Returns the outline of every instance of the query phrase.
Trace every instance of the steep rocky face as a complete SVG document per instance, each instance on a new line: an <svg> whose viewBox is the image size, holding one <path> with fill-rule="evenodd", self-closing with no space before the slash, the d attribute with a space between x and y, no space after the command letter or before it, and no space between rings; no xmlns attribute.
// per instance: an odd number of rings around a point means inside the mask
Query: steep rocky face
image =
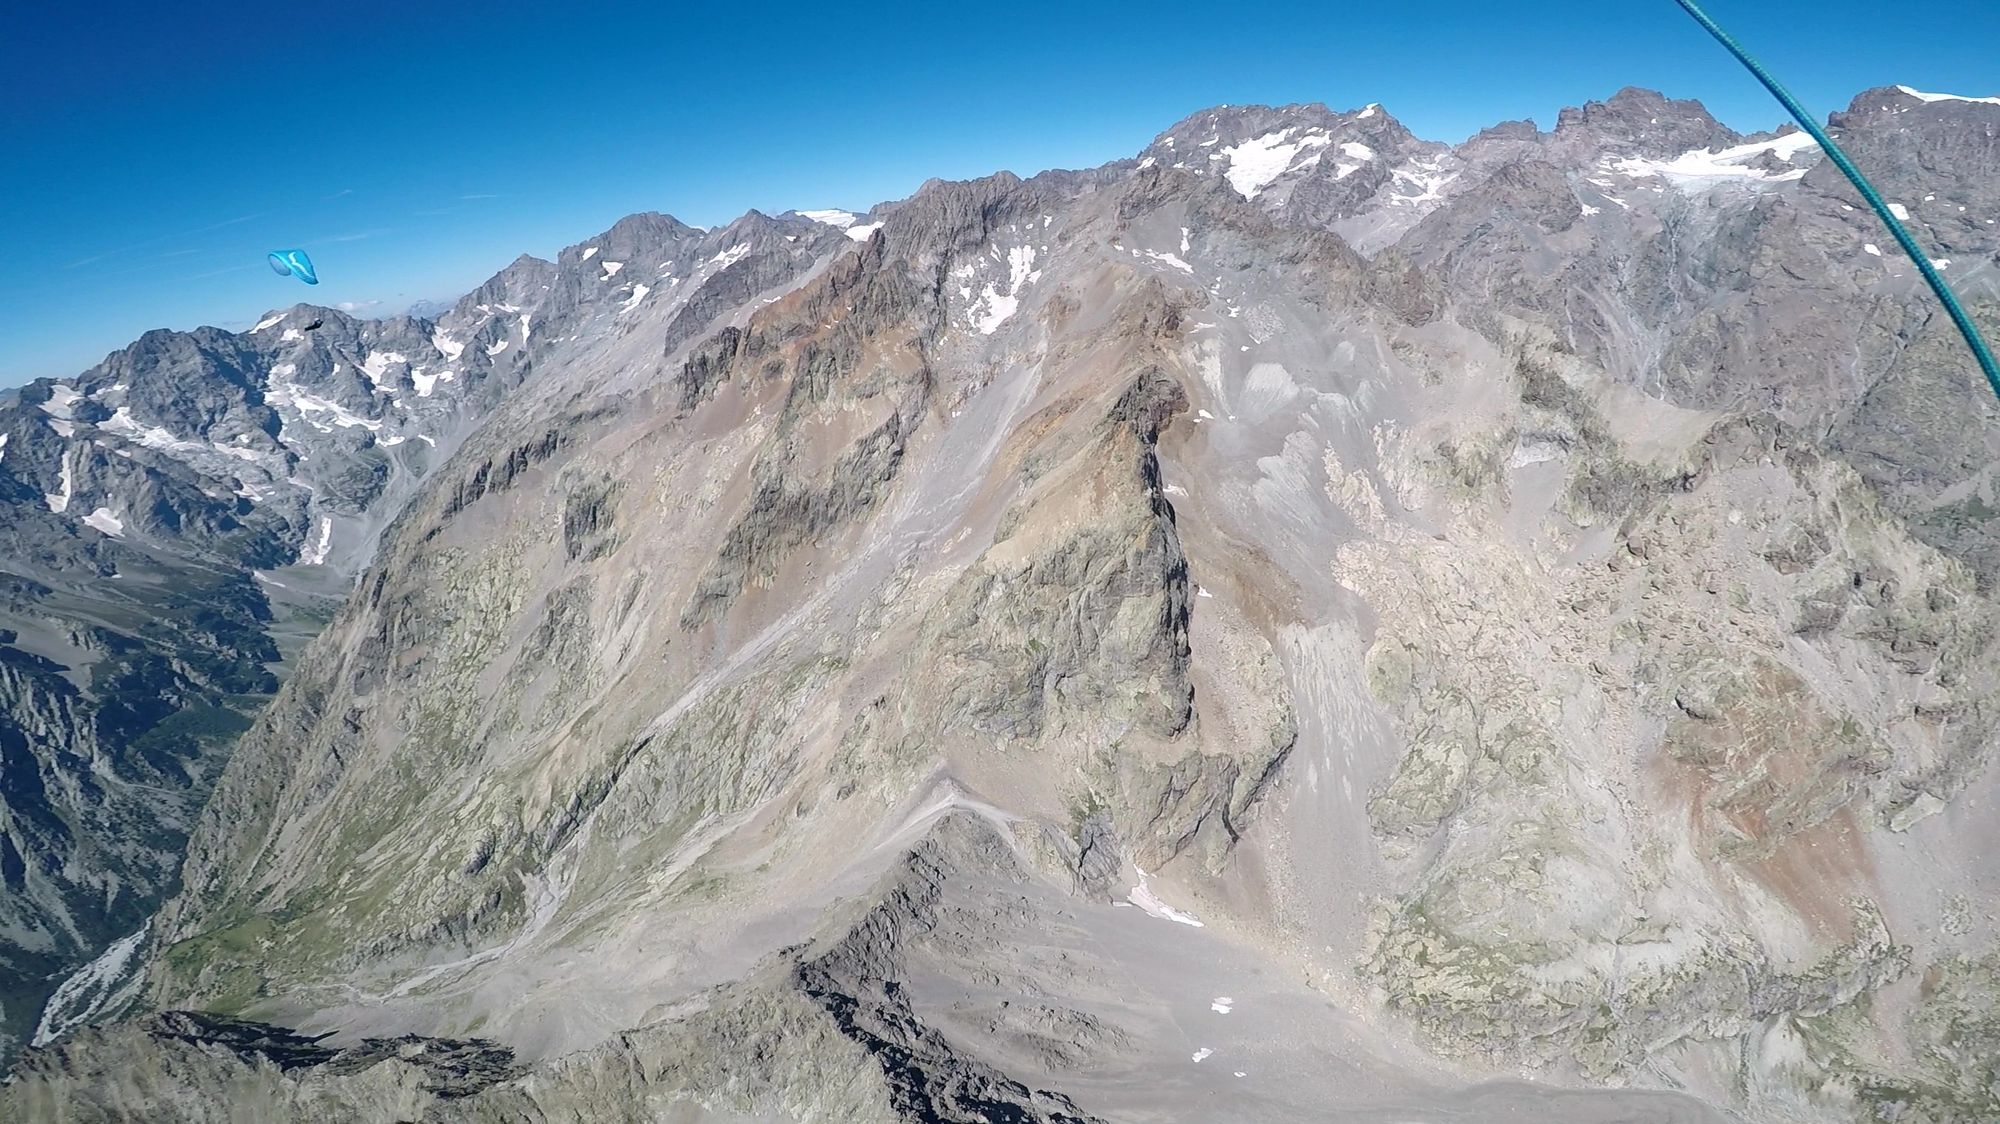
<svg viewBox="0 0 2000 1124"><path fill-rule="evenodd" d="M227 751L303 643L319 629L371 555L384 526L477 423L525 384L544 394L567 394L560 379L530 379L537 363L586 341L616 339L622 317L647 300L671 309L682 333L697 332L762 289L796 275L837 240L813 222L778 223L754 214L722 231L698 231L657 215L632 217L553 264L524 256L436 320L363 321L310 305L267 316L248 332L153 332L74 380L36 382L0 403L0 536L6 541L6 604L0 608L0 878L0 1056L9 1055L35 1029L43 1003L70 971L138 929L173 882L185 837ZM88 972L42 1024L48 1033L103 994ZM564 364L565 378L591 374Z"/></svg>
<svg viewBox="0 0 2000 1124"><path fill-rule="evenodd" d="M868 215L751 216L718 233L642 215L522 276L568 310L523 383L401 509L357 587L238 744L189 841L181 891L90 976L73 1038L29 1055L5 1103L53 1119L114 1119L138 1103L205 1120L229 1103L364 1119L1185 1119L1192 1109L1262 1120L1960 1120L1993 1117L1995 885L1996 608L1981 504L1997 428L1967 362L1892 261L1870 254L1829 173L1791 133L1738 138L1695 105L1632 89L1562 116L1553 132L1501 125L1449 150L1412 139L1378 110L1232 108L1195 115L1132 161L1089 172L934 184ZM1985 104L1875 90L1837 123L1861 150L1879 130L1891 196L1972 208ZM1989 261L1953 262L1980 309L1992 298ZM1396 204L1417 161L1441 178Z"/></svg>

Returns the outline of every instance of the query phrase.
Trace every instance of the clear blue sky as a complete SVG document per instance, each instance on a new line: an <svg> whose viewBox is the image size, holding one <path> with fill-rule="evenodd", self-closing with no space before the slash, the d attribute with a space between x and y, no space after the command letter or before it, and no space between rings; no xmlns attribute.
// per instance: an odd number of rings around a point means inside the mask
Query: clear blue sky
<svg viewBox="0 0 2000 1124"><path fill-rule="evenodd" d="M1771 127L1780 111L1670 0L1431 0L1427 3L1051 3L837 6L552 2L151 3L15 4L0 40L0 387L79 371L150 327L245 326L265 310L305 299L381 312L470 289L522 251L546 256L636 210L661 210L709 226L753 208L866 206L905 195L927 178L1091 165L1133 152L1178 117L1216 103L1322 101L1341 109L1378 101L1420 135L1453 141L1495 120L1530 116L1546 127L1559 109L1634 83L1700 99L1738 129ZM2000 93L2000 2L1935 0L1922 13L1852 0L1713 0L1712 10L1821 114L1882 83L1977 95ZM316 290L268 272L263 252L295 245L311 251L323 281Z"/></svg>

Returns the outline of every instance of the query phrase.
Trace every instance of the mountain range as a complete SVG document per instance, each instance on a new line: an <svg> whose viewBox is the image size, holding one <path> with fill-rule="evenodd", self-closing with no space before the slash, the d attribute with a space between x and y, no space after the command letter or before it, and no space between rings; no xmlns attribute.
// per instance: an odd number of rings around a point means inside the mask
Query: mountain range
<svg viewBox="0 0 2000 1124"><path fill-rule="evenodd" d="M711 231L643 213L546 261L523 257L438 316L369 321L302 304L238 334L153 332L76 379L38 381L0 400L0 1022L19 1057L0 1104L21 1119L666 1120L1972 1120L2000 1118L2000 820L1995 822L1999 409L1913 268L1804 133L1736 134L1694 103L1631 88L1538 126L1504 122L1454 146L1417 139L1383 108L1225 106L1195 114L1102 168L943 183L871 209L754 213ZM2000 326L2000 100L1870 89L1829 123L1987 325Z"/></svg>

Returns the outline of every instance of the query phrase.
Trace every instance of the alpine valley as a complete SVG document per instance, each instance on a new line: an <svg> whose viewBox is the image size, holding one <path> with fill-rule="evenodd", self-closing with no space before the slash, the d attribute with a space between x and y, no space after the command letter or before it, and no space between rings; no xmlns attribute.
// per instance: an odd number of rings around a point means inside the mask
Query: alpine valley
<svg viewBox="0 0 2000 1124"><path fill-rule="evenodd" d="M753 212L714 230L640 213L546 261L522 257L438 316L369 320L301 304L244 331L152 332L85 373L0 396L0 1040L12 1064L0 1118L29 1121L1101 1121L1968 1122L2000 1115L2000 413L1949 321L1845 179L1801 132L1736 135L1697 104L1631 88L1537 126L1510 121L1453 146L1417 139L1382 108L1220 106L1177 122L1137 155L1092 169L930 184L868 211ZM1884 88L1859 95L1831 130L1900 210L1989 332L2000 332L2000 101Z"/></svg>

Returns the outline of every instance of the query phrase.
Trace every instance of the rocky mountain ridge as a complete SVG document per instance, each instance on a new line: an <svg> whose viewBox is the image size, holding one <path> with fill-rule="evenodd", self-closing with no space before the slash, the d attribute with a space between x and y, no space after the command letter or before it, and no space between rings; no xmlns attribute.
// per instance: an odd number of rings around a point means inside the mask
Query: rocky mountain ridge
<svg viewBox="0 0 2000 1124"><path fill-rule="evenodd" d="M1087 172L934 184L868 215L810 211L705 233L645 215L466 298L489 348L535 284L552 341L387 526L358 586L242 738L191 835L180 893L68 996L63 1025L176 1008L32 1052L6 1098L51 1119L105 1120L143 1104L192 1120L231 1100L367 1119L1174 1119L1195 1103L1253 1119L1973 1119L1995 1107L1985 1043L2000 1023L1990 823L1995 653L1987 521L1998 418L1940 321L1796 133L1738 137L1693 104L1630 89L1538 129L1516 122L1448 148L1413 138L1380 109L1226 107L1187 118L1134 159ZM1979 315L1993 318L2000 109L1896 89L1865 92L1834 124L1881 186L1936 237ZM1472 1087L1521 1072L1579 1089ZM241 1019L333 1035L321 1046Z"/></svg>

